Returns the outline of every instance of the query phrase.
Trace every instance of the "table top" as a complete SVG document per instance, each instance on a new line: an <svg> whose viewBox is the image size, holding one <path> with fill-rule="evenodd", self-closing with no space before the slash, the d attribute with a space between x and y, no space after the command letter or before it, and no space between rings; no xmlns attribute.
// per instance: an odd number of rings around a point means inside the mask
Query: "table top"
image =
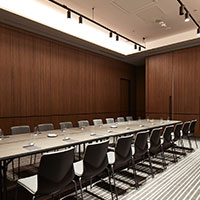
<svg viewBox="0 0 200 200"><path fill-rule="evenodd" d="M134 120L136 121L123 122L112 124L105 124L101 126L90 126L83 129L78 128L74 128L66 129L64 132L60 130L55 130L42 132L39 134L28 133L26 134L10 135L0 140L0 161L6 160L10 159L47 151L55 149L63 148L69 146L85 143L101 139L106 138L117 136L133 132L134 133L142 131L159 127L163 127L169 125L173 125L178 123L181 121L167 120ZM32 142L33 146L29 146Z"/></svg>

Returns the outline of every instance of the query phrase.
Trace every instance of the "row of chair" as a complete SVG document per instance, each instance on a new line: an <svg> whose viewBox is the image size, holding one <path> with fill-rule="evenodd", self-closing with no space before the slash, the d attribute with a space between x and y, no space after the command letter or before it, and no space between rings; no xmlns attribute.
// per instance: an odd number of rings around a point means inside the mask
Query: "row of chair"
<svg viewBox="0 0 200 200"><path fill-rule="evenodd" d="M30 127L31 126L25 125L21 126L15 126L11 127L11 135L18 134L26 133L30 133L31 132ZM54 125L51 123L46 123L44 124L38 124L38 126L34 128L34 131L38 130L39 131L47 131L54 130ZM73 126L72 122L61 122L59 123L60 129L68 128L72 128ZM90 125L88 120L82 120L78 121L78 125L81 129L81 127L85 127ZM93 122L94 125L103 125L103 120L101 119L94 119ZM115 122L114 118L106 118L106 123L108 124L115 123ZM119 122L125 122L125 118L123 117L118 117L116 121ZM133 117L131 116L127 116L126 119L128 121L132 121L133 119Z"/></svg>
<svg viewBox="0 0 200 200"><path fill-rule="evenodd" d="M174 160L176 163L177 159L175 152L175 148L179 148L176 142L181 140L181 148L183 148L183 137L185 136L189 137L194 131L196 120L190 122L180 123L175 126L167 126L165 129L159 128L136 133L136 137L134 138L134 133L130 133L126 135L119 137L118 138L114 148L109 147L109 142L106 138L104 141L96 142L87 145L83 159L74 163L74 148L69 148L68 150L44 154L41 159L38 174L34 176L17 180L18 184L26 188L30 192L31 192L34 198L38 196L52 194L58 192L72 182L74 182L76 194L77 197L77 185L75 175L78 179L80 188L81 198L83 200L82 183L82 179L90 179L91 184L93 178L101 173L105 170L107 170L110 187L112 200L114 198L113 194L118 200L118 195L115 178L115 169L119 166L123 165L126 167L132 168L137 189L139 186L135 164L136 158L141 157L144 159L148 159L152 178L154 177L155 173L152 166L151 157L160 153L162 158L163 168L166 169L166 164L164 152L167 148L172 148ZM111 179L114 185L114 193L112 187ZM190 146L191 142L189 142Z"/></svg>

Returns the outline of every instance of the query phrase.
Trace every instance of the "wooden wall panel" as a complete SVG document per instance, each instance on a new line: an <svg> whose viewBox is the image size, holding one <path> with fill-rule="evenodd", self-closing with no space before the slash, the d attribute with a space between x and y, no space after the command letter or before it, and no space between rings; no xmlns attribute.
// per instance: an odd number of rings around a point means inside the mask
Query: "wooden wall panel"
<svg viewBox="0 0 200 200"><path fill-rule="evenodd" d="M76 126L77 120L83 119L87 119L91 120L98 117L115 117L123 115L127 115L127 113L120 113L120 79L122 78L130 80L131 86L131 113L135 112L135 82L135 67L117 60L100 55L68 45L21 30L6 25L0 24L0 53L1 57L0 68L0 127L7 133L9 133L9 127L15 125L29 124L32 128L39 123L50 122L54 123L58 128L58 122L68 120L73 121Z"/></svg>
<svg viewBox="0 0 200 200"><path fill-rule="evenodd" d="M167 54L155 55L157 56L148 57L146 61L146 112L149 113L169 113L170 109L169 107L170 103L170 96L172 96L172 54L170 53L165 53Z"/></svg>
<svg viewBox="0 0 200 200"><path fill-rule="evenodd" d="M154 118L155 117L160 118L166 115L167 107L169 107L169 102L166 101L166 99L170 94L172 97L172 118L174 119L186 121L187 120L198 119L195 136L200 136L200 129L199 125L200 115L200 92L199 88L200 82L200 46L196 46L198 47L194 47L159 55L149 57L146 61L147 62L146 71L147 75L146 76L146 110L147 108L146 116L148 115Z"/></svg>
<svg viewBox="0 0 200 200"><path fill-rule="evenodd" d="M199 112L199 103L200 89L199 91L200 79L199 75L200 73L199 67L200 65L200 46L196 47L173 52L174 77L174 113L181 114L185 113L190 114L198 114Z"/></svg>

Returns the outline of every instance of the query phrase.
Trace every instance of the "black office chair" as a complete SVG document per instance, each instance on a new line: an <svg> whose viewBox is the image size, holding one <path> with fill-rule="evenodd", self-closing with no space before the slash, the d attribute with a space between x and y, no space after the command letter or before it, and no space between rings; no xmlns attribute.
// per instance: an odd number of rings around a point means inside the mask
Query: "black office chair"
<svg viewBox="0 0 200 200"><path fill-rule="evenodd" d="M10 128L11 132L11 135L20 134L26 133L30 133L31 131L30 132L30 127L28 125L25 125L21 126L14 126Z"/></svg>
<svg viewBox="0 0 200 200"><path fill-rule="evenodd" d="M81 198L82 200L83 198L82 183L82 179L90 179L90 182L92 182L92 178L96 176L102 172L107 168L108 164L107 153L109 142L110 141L106 140L101 142L95 142L87 145L83 160L76 162L74 164L75 175L78 177L80 186ZM109 177L109 183L110 181L110 175Z"/></svg>
<svg viewBox="0 0 200 200"><path fill-rule="evenodd" d="M192 137L195 138L194 139L196 144L196 148L198 148L198 146L197 141L195 137L193 137L193 136L194 132L195 132L195 128L197 121L198 120L192 120L189 127L188 134L188 139L190 147L191 149L192 147L192 143L191 145L190 137Z"/></svg>
<svg viewBox="0 0 200 200"><path fill-rule="evenodd" d="M187 138L188 140L189 127L191 122L189 121L185 121L187 122L184 122L182 129L182 138ZM192 150L194 149L190 148L185 147L186 150ZM191 146L190 141L189 139L189 146Z"/></svg>
<svg viewBox="0 0 200 200"><path fill-rule="evenodd" d="M89 126L89 121L87 120L82 120L78 121L78 124L79 128L83 128Z"/></svg>
<svg viewBox="0 0 200 200"><path fill-rule="evenodd" d="M27 125L22 125L20 126L14 126L10 128L11 134L12 135L20 134L31 133L30 127ZM14 181L15 177L15 172L14 168L15 168L14 164L14 160L12 160L12 164L13 178ZM18 176L20 176L20 158L18 158ZM32 157L31 155L30 162L31 164L32 162Z"/></svg>
<svg viewBox="0 0 200 200"><path fill-rule="evenodd" d="M103 123L102 119L93 119L93 123L96 127L97 126L103 125Z"/></svg>
<svg viewBox="0 0 200 200"><path fill-rule="evenodd" d="M60 122L59 125L61 130L65 129L65 128L69 129L67 128L73 128L73 126L72 122Z"/></svg>
<svg viewBox="0 0 200 200"><path fill-rule="evenodd" d="M125 122L125 121L124 117L117 117L117 122Z"/></svg>
<svg viewBox="0 0 200 200"><path fill-rule="evenodd" d="M114 118L106 118L106 122L107 124L111 124L114 123Z"/></svg>
<svg viewBox="0 0 200 200"><path fill-rule="evenodd" d="M175 152L175 147L174 143L172 139L172 133L174 129L174 126L168 126L166 127L165 127L162 138L163 142L162 143L163 152L164 151L170 148L172 149L172 150L174 161L175 163L177 160L177 158Z"/></svg>
<svg viewBox="0 0 200 200"><path fill-rule="evenodd" d="M166 168L166 164L165 159L163 148L161 146L161 142L162 128L155 128L157 129L153 129L151 132L150 137L150 145L149 149L150 155L152 155L153 156L158 154L161 153L162 159L163 168Z"/></svg>
<svg viewBox="0 0 200 200"><path fill-rule="evenodd" d="M64 151L60 151L56 152L43 154L41 158L40 165L39 164L38 174L26 178L18 179L17 184L23 187L27 190L33 195L33 199L37 198L38 197L48 195L52 195L58 192L72 182L74 182L75 186L76 198L77 196L77 189L76 184L73 180L75 176L73 167L74 153L74 148L70 148L70 149ZM16 200L17 198L17 193L18 187L16 190Z"/></svg>
<svg viewBox="0 0 200 200"><path fill-rule="evenodd" d="M131 116L126 116L126 120L129 121L133 121L133 117Z"/></svg>
<svg viewBox="0 0 200 200"><path fill-rule="evenodd" d="M148 140L147 140L149 136L149 130L141 132L140 132L139 131L136 135L136 137L133 145L132 146L132 155L134 159L133 158L134 163L133 161L133 166L136 170L135 165L135 158L138 157L145 157L146 153L149 161L149 164L151 172L152 178L154 178L154 175L152 165L151 159L148 147ZM136 184L138 185L137 175L136 178ZM136 176L136 172L135 170L135 174Z"/></svg>
<svg viewBox="0 0 200 200"><path fill-rule="evenodd" d="M126 164L130 164L131 161L131 165L129 165L133 168L133 163L132 152L131 146L133 138L133 135L129 135L127 136L123 136L118 138L116 146L114 150L115 151L110 151L107 153L108 157L108 163L110 167L111 171L111 175L113 179L115 191L116 198L118 199L118 195L115 182L115 178L114 167L119 166L124 164L126 167ZM134 176L135 174L135 173L134 169L132 170L134 171Z"/></svg>
<svg viewBox="0 0 200 200"><path fill-rule="evenodd" d="M40 132L45 131L49 131L54 130L54 125L51 123L47 123L43 124L38 124L37 128L38 126L38 131Z"/></svg>

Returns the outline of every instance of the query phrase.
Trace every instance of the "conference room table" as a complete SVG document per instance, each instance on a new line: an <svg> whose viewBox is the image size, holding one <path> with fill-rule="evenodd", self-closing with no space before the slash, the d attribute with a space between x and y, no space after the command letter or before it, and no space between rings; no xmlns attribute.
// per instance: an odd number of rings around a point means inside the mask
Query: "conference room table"
<svg viewBox="0 0 200 200"><path fill-rule="evenodd" d="M119 122L112 124L105 124L97 126L91 126L80 128L73 128L61 130L60 129L56 130L41 132L40 134L30 133L21 134L15 135L11 135L4 137L0 138L0 167L1 171L0 176L0 195L1 199L7 199L7 172L8 164L14 159L45 152L56 150L73 146L78 146L79 157L80 159L81 146L82 144L85 148L85 144L95 141L112 138L132 133L135 133L146 130L151 130L155 128L168 126L169 125L175 125L181 121L169 120L135 120L133 121L123 122ZM2 182L2 176L3 178L3 185Z"/></svg>

